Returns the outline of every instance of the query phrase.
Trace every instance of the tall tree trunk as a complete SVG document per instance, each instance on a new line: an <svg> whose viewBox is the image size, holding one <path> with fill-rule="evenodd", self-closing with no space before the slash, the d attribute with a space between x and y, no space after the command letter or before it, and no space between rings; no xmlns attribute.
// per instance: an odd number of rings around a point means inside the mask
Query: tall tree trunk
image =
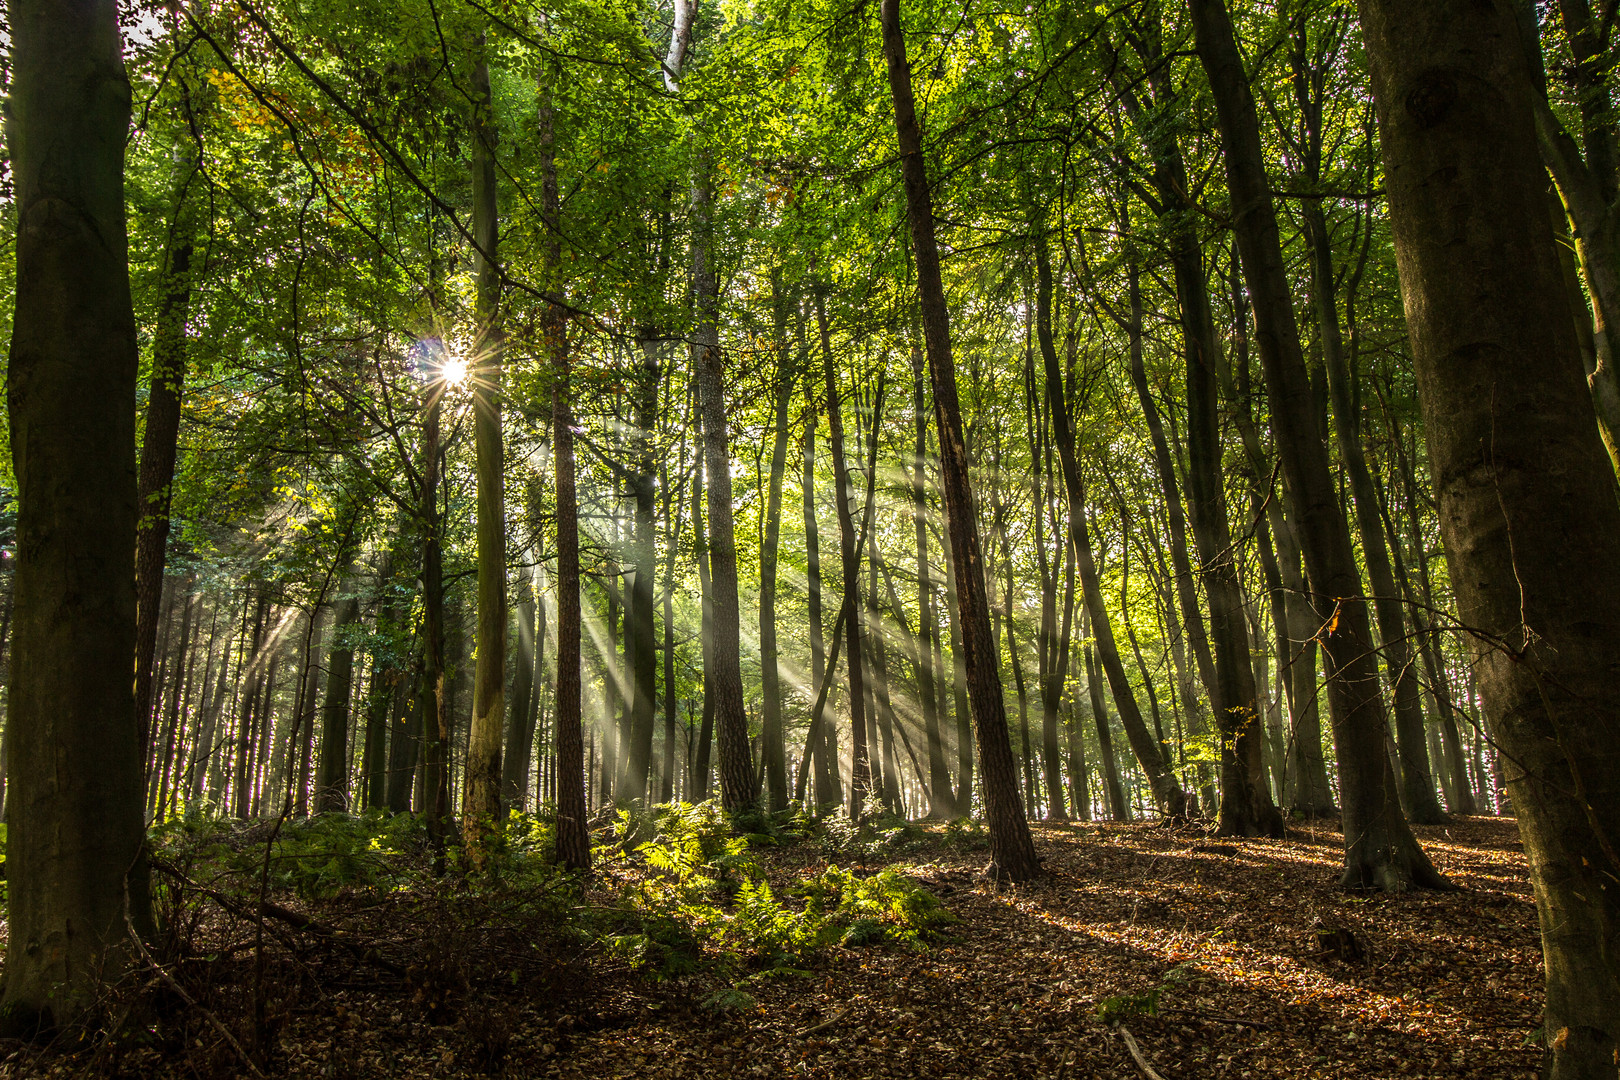
<svg viewBox="0 0 1620 1080"><path fill-rule="evenodd" d="M555 726L556 860L570 870L587 871L591 865L585 785L586 767L581 704L581 630L578 504L566 314L562 306L560 194L556 167L552 96L548 86L541 88L537 130L542 172L541 211L547 238L543 246L546 291L557 300L547 304L543 339L552 372L551 418L557 530Z"/></svg>
<svg viewBox="0 0 1620 1080"><path fill-rule="evenodd" d="M1036 303L1037 335L1045 373L1047 403L1053 423L1055 443L1068 497L1069 539L1075 550L1083 600L1088 614L1098 657L1106 675L1127 737L1151 784L1157 806L1173 820L1186 816L1186 797L1157 740L1148 731L1122 663L1105 604L1086 520L1087 498L1075 451L1075 436L1064 391L1063 378L1052 337L1050 316L1051 280L1049 269L1039 276ZM1038 249L1038 265L1046 264Z"/></svg>
<svg viewBox="0 0 1620 1080"><path fill-rule="evenodd" d="M153 341L151 370L137 493L136 583L137 601L135 696L140 738L144 751L154 707L152 675L168 537L182 398L188 363L187 330L192 280L193 225L188 192L197 168L182 159L164 261L162 294Z"/></svg>
<svg viewBox="0 0 1620 1080"><path fill-rule="evenodd" d="M521 570L517 586L515 668L503 759L503 802L510 809L522 810L526 806L529 775L534 738L530 706L535 690L535 655L537 640L535 630L536 604L533 574Z"/></svg>
<svg viewBox="0 0 1620 1080"><path fill-rule="evenodd" d="M728 423L725 410L723 364L718 335L718 279L711 263L710 236L712 211L707 149L698 148L698 172L691 189L693 207L692 274L697 320L693 333L693 349L700 404L707 476L708 544L712 623L712 671L707 678L714 702L722 802L729 811L753 807L757 798L743 697L736 546L733 522Z"/></svg>
<svg viewBox="0 0 1620 1080"><path fill-rule="evenodd" d="M789 361L786 333L786 298L778 271L774 271L772 281L777 363L772 446L765 521L760 556L759 627L763 720L761 741L768 809L774 812L787 808L788 788L783 730L776 606L777 551L780 540L782 492L788 442L788 411L795 374Z"/></svg>
<svg viewBox="0 0 1620 1080"><path fill-rule="evenodd" d="M1088 693L1099 743L1100 768L1102 775L1108 815L1113 820L1122 822L1129 821L1131 817L1112 743L1112 737L1095 650L1088 643L1084 648L1084 656Z"/></svg>
<svg viewBox="0 0 1620 1080"><path fill-rule="evenodd" d="M656 481L655 438L658 419L657 397L660 374L657 340L649 337L641 339L642 359L634 373L633 404L635 412L632 442L634 461L629 482L635 505L631 543L633 572L625 614L626 639L631 691L625 773L627 788L620 794L627 799L646 799L650 771L656 709L657 655L655 640L655 563Z"/></svg>
<svg viewBox="0 0 1620 1080"><path fill-rule="evenodd" d="M1330 235L1320 198L1306 198L1301 205L1310 274L1311 292L1329 385L1334 426L1341 457L1350 480L1356 520L1387 676L1393 688L1395 731L1399 752L1405 809L1412 822L1435 825L1446 820L1436 796L1426 750L1418 673L1409 648L1401 600L1382 531L1374 485L1361 440L1360 411L1354 404L1353 373L1347 356L1338 314ZM1303 68L1303 45L1295 47L1297 96L1306 131L1306 178L1314 184L1320 171L1321 101L1308 91L1309 75Z"/></svg>
<svg viewBox="0 0 1620 1080"><path fill-rule="evenodd" d="M480 35L472 81L472 134L473 226L477 332L471 372L477 488L477 648L473 706L466 760L462 813L463 841L470 868L480 869L504 818L501 784L502 745L505 723L505 682L507 613L502 386L501 272L497 249L499 230L495 153L497 140L484 39Z"/></svg>
<svg viewBox="0 0 1620 1080"><path fill-rule="evenodd" d="M807 415L803 449L802 491L807 570L807 613L811 654L811 686L820 687L825 676L825 651L822 609L819 534L816 511L814 466L817 417L811 410ZM822 813L842 802L842 796L839 790L836 740L818 713L813 713L809 724L816 733L808 748L814 762L814 796L816 809Z"/></svg>
<svg viewBox="0 0 1620 1080"><path fill-rule="evenodd" d="M839 527L842 580L841 618L846 640L845 649L850 716L852 757L849 811L851 818L860 818L872 787L866 728L867 689L865 679L859 582L859 554L851 504L855 494L845 451L841 404L823 295L818 291L815 297L817 321L822 346L824 403L829 427L829 447L834 466L835 488L835 508Z"/></svg>
<svg viewBox="0 0 1620 1080"><path fill-rule="evenodd" d="M974 781L974 735L967 691L968 680L965 650L962 637L962 621L955 584L956 579L955 558L947 524L943 546L945 578L942 585L949 627L948 640L951 658L951 699L954 711L957 758L957 784L955 800L955 816L971 818L973 811ZM937 658L936 671L944 672L944 659L942 651ZM937 640L936 649L943 649L945 643Z"/></svg>
<svg viewBox="0 0 1620 1080"><path fill-rule="evenodd" d="M350 756L348 740L354 652L352 645L345 640L346 632L359 622L360 612L358 596L348 595L340 599L335 611L327 654L327 679L321 713L319 764L315 784L314 809L317 814L349 809L348 779Z"/></svg>
<svg viewBox="0 0 1620 1080"><path fill-rule="evenodd" d="M1620 1047L1620 895L1612 885L1620 869L1620 695L1613 674L1620 665L1620 519L1609 462L1599 439L1542 201L1542 180L1533 156L1532 82L1510 10L1453 2L1413 5L1363 0L1361 15L1379 120L1390 211L1428 450L1460 621L1474 632L1480 694L1502 761L1535 885L1547 981L1546 1024L1551 1080L1613 1076Z"/></svg>
<svg viewBox="0 0 1620 1080"><path fill-rule="evenodd" d="M418 711L420 727L421 810L427 818L427 830L435 848L441 852L448 828L449 697L445 665L445 616L439 488L442 457L440 425L444 384L442 379L429 385L423 428L422 501L419 520L422 531L422 661Z"/></svg>
<svg viewBox="0 0 1620 1080"><path fill-rule="evenodd" d="M695 470L693 484L693 508L694 542L697 558L701 600L700 628L703 704L699 738L693 768L697 778L693 802L704 802L710 798L710 778L715 710L715 700L712 687L713 652L712 627L713 621L712 584L706 523L705 473L707 469L700 447L698 465Z"/></svg>
<svg viewBox="0 0 1620 1080"><path fill-rule="evenodd" d="M1255 686L1244 613L1244 596L1238 576L1224 490L1219 419L1217 359L1196 346L1186 349L1188 420L1188 480L1194 539L1198 551L1199 574L1208 602L1218 684L1214 703L1220 736L1222 784L1217 833L1224 835L1282 837L1285 825L1271 798L1264 770L1264 727ZM1187 335L1188 346L1204 344L1212 335ZM1207 296L1198 307L1207 318ZM1139 296L1132 305L1139 309Z"/></svg>
<svg viewBox="0 0 1620 1080"><path fill-rule="evenodd" d="M997 660L990 623L982 559L958 401L947 306L941 278L933 212L900 15L899 0L881 0L880 15L890 88L894 102L898 143L936 415L947 524L955 557L956 588L963 621L963 634L987 819L991 840L990 874L1017 880L1036 878L1042 872L1019 798L1017 768L1011 750Z"/></svg>
<svg viewBox="0 0 1620 1080"><path fill-rule="evenodd" d="M934 660L937 649L938 628L933 599L932 572L928 551L927 495L926 464L928 447L927 432L926 386L921 349L914 346L911 351L913 386L912 404L915 435L912 460L912 493L919 617L917 675L929 762L928 789L930 819L950 818L954 796L946 762L939 703L939 673Z"/></svg>
<svg viewBox="0 0 1620 1080"><path fill-rule="evenodd" d="M1262 152L1253 99L1223 0L1191 0L1197 50L1215 98L1232 205L1241 208L1233 221L1244 275L1255 313L1256 341L1265 373L1275 437L1321 628L1342 794L1346 886L1399 891L1413 886L1446 887L1448 883L1433 867L1406 823L1384 746L1387 729L1369 623L1347 525L1331 477L1301 347Z"/></svg>

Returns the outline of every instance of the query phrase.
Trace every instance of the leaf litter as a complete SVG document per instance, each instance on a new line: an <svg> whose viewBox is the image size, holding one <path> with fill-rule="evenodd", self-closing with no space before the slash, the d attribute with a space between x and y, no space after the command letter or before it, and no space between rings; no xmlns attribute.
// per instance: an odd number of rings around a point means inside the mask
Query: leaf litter
<svg viewBox="0 0 1620 1080"><path fill-rule="evenodd" d="M996 886L978 874L986 855L970 830L930 824L885 864L931 891L960 920L925 946L832 946L812 966L729 990L708 972L653 982L610 951L547 930L524 895L467 894L448 881L439 891L352 892L301 905L328 930L328 940L274 926L265 1074L327 1080L480 1076L660 1080L724 1078L1131 1078L1526 1078L1538 1076L1542 969L1535 913L1521 847L1512 820L1461 817L1448 826L1416 829L1436 865L1464 889L1460 893L1349 894L1335 885L1342 837L1326 824L1293 827L1284 841L1216 838L1197 826L1060 823L1032 825L1047 875L1035 883ZM200 993L195 1009L160 1002L127 1023L148 1032L71 1049L0 1045L0 1078L44 1076L226 1077L250 1074L208 1022L218 1018L254 1045L242 920L219 917L198 932L215 947L180 964ZM807 842L755 851L763 875L779 890L829 864L829 853ZM580 903L606 905L634 872L607 864Z"/></svg>

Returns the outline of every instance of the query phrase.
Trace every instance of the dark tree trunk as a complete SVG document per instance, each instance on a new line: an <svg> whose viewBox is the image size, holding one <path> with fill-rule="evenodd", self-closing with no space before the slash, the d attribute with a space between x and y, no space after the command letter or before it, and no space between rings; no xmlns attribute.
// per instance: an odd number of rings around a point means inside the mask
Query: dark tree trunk
<svg viewBox="0 0 1620 1080"><path fill-rule="evenodd" d="M1447 883L1420 848L1403 815L1384 745L1387 728L1369 622L1347 526L1329 468L1297 329L1251 93L1223 0L1191 0L1198 54L1209 77L1216 104L1232 205L1241 208L1233 222L1244 274L1255 313L1256 341L1265 373L1275 436L1321 627L1341 785L1345 847L1345 886L1397 891L1416 886L1445 887Z"/></svg>
<svg viewBox="0 0 1620 1080"><path fill-rule="evenodd" d="M693 206L692 276L697 315L693 349L702 421L707 478L708 542L712 649L705 677L714 703L722 803L728 811L752 808L757 799L742 688L737 562L733 522L728 423L725 410L723 364L718 335L718 279L711 263L709 243L712 211L706 150L698 150L700 174L691 187Z"/></svg>
<svg viewBox="0 0 1620 1080"><path fill-rule="evenodd" d="M1245 620L1243 591L1238 578L1223 483L1217 368L1219 360L1201 347L1213 338L1213 334L1186 334L1188 433L1188 483L1200 577L1208 602L1217 681L1214 703L1221 746L1222 789L1217 831L1221 835L1282 837L1285 825L1271 798L1264 770L1264 727L1254 680ZM1183 309L1192 308L1208 319L1207 295L1196 301L1183 300ZM1194 251L1184 254L1188 264L1200 257ZM1205 277L1200 268L1196 276L1201 282Z"/></svg>
<svg viewBox="0 0 1620 1080"><path fill-rule="evenodd" d="M660 373L656 339L642 339L642 360L635 371L633 392L635 417L632 445L635 458L630 483L635 505L631 543L633 572L625 614L625 631L631 691L623 797L642 800L647 796L655 724L657 666L655 592L655 554L656 490L655 431L658 421L657 396Z"/></svg>
<svg viewBox="0 0 1620 1080"><path fill-rule="evenodd" d="M556 609L557 637L555 693L556 857L559 864L574 871L590 869L590 847L585 786L586 767L581 706L581 631L578 508L566 314L559 302L547 305L544 342L553 376L551 403L552 446L555 474L557 545ZM542 221L548 233L544 247L547 290L561 296L561 224L559 191L556 166L551 92L542 88L537 127L542 173Z"/></svg>
<svg viewBox="0 0 1620 1080"><path fill-rule="evenodd" d="M462 804L463 843L469 867L481 868L504 821L501 760L506 716L506 638L507 628L505 476L502 426L503 336L501 302L501 269L498 259L499 224L495 156L497 139L484 40L480 34L472 80L472 174L474 258L477 331L470 371L476 465L477 615L473 706L468 736Z"/></svg>
<svg viewBox="0 0 1620 1080"><path fill-rule="evenodd" d="M534 741L534 715L530 707L535 693L536 651L540 645L535 626L537 606L533 575L523 571L518 582L516 610L516 633L517 641L514 677L503 758L503 801L508 808L523 810L527 805L528 783Z"/></svg>
<svg viewBox="0 0 1620 1080"><path fill-rule="evenodd" d="M760 557L759 632L763 718L761 739L767 808L773 812L783 810L789 801L783 729L777 630L777 551L780 540L782 493L788 443L788 412L795 373L789 360L786 330L786 299L778 272L774 272L772 281L777 363L772 445L765 520Z"/></svg>
<svg viewBox="0 0 1620 1080"><path fill-rule="evenodd" d="M939 703L939 673L935 664L938 630L933 599L932 576L928 544L926 460L928 447L927 430L926 387L921 350L914 347L911 352L911 365L914 382L912 404L915 433L912 462L912 493L919 617L917 676L925 733L929 766L928 780L929 818L941 819L950 818L954 796L946 762Z"/></svg>
<svg viewBox="0 0 1620 1080"><path fill-rule="evenodd" d="M421 811L427 816L427 831L437 849L441 850L448 830L450 705L445 666L445 612L439 484L441 464L440 425L444 382L430 383L424 423L422 500L419 521L422 532L422 663L417 712L420 719Z"/></svg>
<svg viewBox="0 0 1620 1080"><path fill-rule="evenodd" d="M1613 675L1620 666L1620 520L1612 471L1599 438L1544 208L1543 184L1533 153L1532 80L1511 10L1456 2L1410 5L1364 0L1361 13L1381 134L1391 220L1441 525L1461 622L1474 630L1480 694L1497 745L1535 884L1547 977L1546 1027L1551 1080L1612 1077L1620 1047L1620 856L1620 695Z"/></svg>
<svg viewBox="0 0 1620 1080"><path fill-rule="evenodd" d="M1186 815L1186 797L1157 740L1148 731L1123 666L1101 590L1101 584L1086 523L1087 498L1076 455L1073 430L1061 372L1050 328L1051 278L1049 268L1039 275L1036 303L1037 335L1045 373L1046 397L1053 424L1055 443L1068 497L1069 541L1075 550L1083 600L1089 616L1096 649L1132 749L1148 775L1158 807L1174 820ZM1046 260L1038 247L1037 265L1046 267Z"/></svg>
<svg viewBox="0 0 1620 1080"><path fill-rule="evenodd" d="M331 630L331 640L327 653L327 677L321 713L319 763L315 784L314 809L317 814L349 809L349 709L353 680L353 646L345 640L346 631L358 623L360 614L358 597L350 595L339 600Z"/></svg>
<svg viewBox="0 0 1620 1080"><path fill-rule="evenodd" d="M846 638L845 649L851 732L852 761L849 811L851 818L861 818L872 786L866 729L867 690L865 680L859 581L859 555L851 502L855 493L845 452L841 400L830 344L830 336L823 297L819 291L815 297L818 327L822 344L824 405L829 426L829 447L833 462L835 481L835 507L839 528L842 577L841 619Z"/></svg>
<svg viewBox="0 0 1620 1080"><path fill-rule="evenodd" d="M1306 198L1300 208L1307 250L1312 305L1317 323L1331 399L1334 428L1342 461L1349 476L1363 559L1372 595L1386 674L1393 689L1394 717L1405 809L1412 822L1436 825L1447 820L1436 797L1426 749L1418 672L1409 647L1400 594L1384 539L1373 481L1361 440L1360 411L1354 403L1353 372L1343 339L1337 305L1331 239L1320 198ZM1322 89L1313 80L1306 51L1305 27L1296 28L1292 57L1297 101L1303 126L1305 180L1309 186L1320 182Z"/></svg>
<svg viewBox="0 0 1620 1080"><path fill-rule="evenodd" d="M991 837L991 874L1017 880L1032 879L1042 873L1019 796L1017 767L1011 749L985 587L984 570L959 408L946 301L941 280L932 204L900 18L899 0L882 0L880 14L889 81L895 109L898 142L936 416L947 524L955 560L955 583L963 621L962 641L965 649L987 820Z"/></svg>
<svg viewBox="0 0 1620 1080"><path fill-rule="evenodd" d="M146 746L153 708L153 662L164 573L183 390L188 365L187 324L192 281L192 231L187 194L195 169L187 167L176 192L157 322L154 335L146 417L138 479L136 571L137 606L135 699L142 746Z"/></svg>
<svg viewBox="0 0 1620 1080"><path fill-rule="evenodd" d="M712 635L713 616L712 584L705 517L705 475L707 468L700 449L698 467L695 471L693 486L693 508L694 540L697 557L701 599L701 619L700 628L703 704L699 738L693 767L696 777L694 802L701 802L710 798L710 777L715 711L715 700L712 687L713 644Z"/></svg>
<svg viewBox="0 0 1620 1080"><path fill-rule="evenodd" d="M822 591L814 473L816 416L813 411L807 415L803 449L802 491L807 570L807 613L811 654L811 685L818 688L825 678L825 651L822 606ZM812 715L810 723L814 736L806 749L814 761L814 796L816 810L824 812L842 802L835 739L818 711Z"/></svg>

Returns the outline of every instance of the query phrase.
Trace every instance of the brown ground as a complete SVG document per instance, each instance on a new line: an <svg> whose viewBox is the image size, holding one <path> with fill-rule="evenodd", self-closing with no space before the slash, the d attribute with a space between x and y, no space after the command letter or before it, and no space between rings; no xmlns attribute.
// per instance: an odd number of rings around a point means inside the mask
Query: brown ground
<svg viewBox="0 0 1620 1080"><path fill-rule="evenodd" d="M482 900L475 941L453 894L370 907L318 912L329 924L350 927L405 964L406 926L429 928L409 946L422 961L403 980L307 938L286 937L271 1014L283 1015L270 1074L326 1078L506 1076L616 1078L890 1077L1130 1078L1150 1075L1127 1050L1126 1032L1163 1080L1536 1076L1541 1053L1526 1041L1540 1022L1540 953L1524 861L1512 821L1474 818L1418 831L1437 866L1466 891L1393 897L1345 894L1334 886L1341 838L1326 828L1293 830L1285 841L1217 840L1196 829L1109 825L1037 826L1037 842L1051 874L1038 884L997 889L976 875L985 854L931 843L899 866L932 889L961 919L947 940L918 953L894 948L840 950L811 974L752 985L756 1007L720 1013L701 1007L710 983L651 985L601 955L567 956L534 948L532 935L501 927L501 913ZM161 1024L153 1046L64 1054L0 1047L0 1077L52 1074L200 1077L249 1075L200 1012L175 1005L189 1024L182 1040ZM772 876L801 872L823 861L812 845L768 852ZM1366 958L1351 962L1322 954L1323 933L1349 931ZM209 1010L246 1035L245 1009L226 987ZM1109 998L1123 1029L1102 1023L1097 1008ZM1142 996L1157 988L1157 1015L1146 1015Z"/></svg>

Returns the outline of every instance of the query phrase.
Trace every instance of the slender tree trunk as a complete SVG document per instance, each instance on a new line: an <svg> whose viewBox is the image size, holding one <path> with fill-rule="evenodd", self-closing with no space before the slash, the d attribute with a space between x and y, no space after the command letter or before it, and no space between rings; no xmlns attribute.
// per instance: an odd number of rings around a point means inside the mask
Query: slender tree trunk
<svg viewBox="0 0 1620 1080"><path fill-rule="evenodd" d="M1175 820L1186 816L1186 796L1158 743L1147 729L1121 661L1101 589L1101 583L1086 522L1087 497L1075 452L1075 437L1064 392L1063 379L1050 328L1051 279L1049 272L1040 275L1037 291L1037 335L1044 364L1047 402L1053 422L1055 443L1068 496L1069 540L1075 550L1083 600L1088 613L1096 648L1132 749L1146 772L1160 810Z"/></svg>
<svg viewBox="0 0 1620 1080"><path fill-rule="evenodd" d="M1198 53L1215 97L1231 200L1240 210L1233 222L1243 270L1255 313L1256 339L1266 377L1273 427L1322 631L1342 794L1346 886L1399 891L1413 886L1446 887L1448 883L1433 867L1406 823L1383 745L1387 729L1369 623L1347 526L1331 477L1301 348L1261 146L1253 100L1223 0L1190 0Z"/></svg>
<svg viewBox="0 0 1620 1080"><path fill-rule="evenodd" d="M634 458L630 484L635 506L631 543L633 572L625 614L626 639L631 692L625 767L626 789L620 794L629 799L646 799L651 762L656 708L657 656L655 642L655 558L656 484L655 437L658 420L657 396L660 373L656 339L642 339L642 358L634 375L633 404L635 411L634 432L631 442Z"/></svg>
<svg viewBox="0 0 1620 1080"><path fill-rule="evenodd" d="M429 385L424 423L422 503L420 512L422 565L422 678L419 695L421 786L421 811L426 815L428 833L437 850L441 851L449 827L448 814L449 785L448 760L450 703L445 664L445 616L439 488L441 464L440 425L444 385L441 379Z"/></svg>
<svg viewBox="0 0 1620 1080"><path fill-rule="evenodd" d="M327 654L327 678L321 712L319 765L315 785L314 809L317 814L349 809L348 777L350 761L348 738L351 694L353 687L353 646L344 640L346 631L358 623L360 614L358 597L351 595L340 598L335 612Z"/></svg>
<svg viewBox="0 0 1620 1080"><path fill-rule="evenodd" d="M919 635L917 675L929 762L928 790L930 819L950 818L954 796L946 762L939 703L939 672L935 662L938 629L933 600L932 573L928 550L927 497L926 463L928 447L927 430L926 389L922 351L914 346L911 352L913 384L912 404L915 435L912 462L912 492L919 616Z"/></svg>
<svg viewBox="0 0 1620 1080"><path fill-rule="evenodd" d="M502 794L502 746L505 723L505 682L507 613L502 386L501 272L497 250L499 231L495 153L497 140L484 39L480 36L472 80L473 234L477 247L474 256L477 329L475 353L470 364L477 485L477 648L473 706L466 760L462 812L463 842L470 868L480 869L504 818Z"/></svg>
<svg viewBox="0 0 1620 1080"><path fill-rule="evenodd" d="M778 357L772 445L764 532L760 556L759 635L763 703L762 750L768 809L773 812L785 809L789 800L784 743L777 632L777 550L780 542L782 493L788 443L788 410L795 373L791 370L786 333L786 303L779 271L773 273L773 296L777 353Z"/></svg>
<svg viewBox="0 0 1620 1080"><path fill-rule="evenodd" d="M587 871L591 865L585 785L586 767L581 704L581 630L578 501L566 315L560 303L549 303L546 310L545 347L552 373L551 417L557 529L555 726L556 860L570 870ZM545 288L554 296L561 297L561 218L551 92L541 87L537 129L542 173L542 222L545 228Z"/></svg>
<svg viewBox="0 0 1620 1080"><path fill-rule="evenodd" d="M153 340L152 363L138 483L138 506L136 565L137 616L136 637L136 708L143 750L147 742L154 701L152 675L168 536L182 397L188 364L187 327L191 289L192 224L187 193L196 170L187 162L181 165L164 265L161 301Z"/></svg>
<svg viewBox="0 0 1620 1080"><path fill-rule="evenodd" d="M1113 749L1111 730L1102 688L1102 677L1099 673L1095 650L1089 645L1085 645L1084 653L1088 692L1099 743L1100 766L1103 778L1107 812L1112 820L1123 822L1131 820L1129 805L1126 799L1116 756Z"/></svg>
<svg viewBox="0 0 1620 1080"><path fill-rule="evenodd" d="M1188 347L1187 351L1188 453L1188 482L1200 578L1209 604L1211 637L1214 648L1217 689L1214 700L1220 740L1222 783L1218 835L1282 837L1285 825L1271 798L1264 773L1264 727L1254 681L1244 617L1244 597L1238 577L1224 491L1216 358L1200 348ZM1200 334L1186 337L1189 347L1209 339ZM1139 312L1140 300L1133 281L1133 305ZM1201 308L1207 318L1207 298Z"/></svg>
<svg viewBox="0 0 1620 1080"><path fill-rule="evenodd" d="M535 731L531 703L536 690L536 651L539 646L535 625L537 604L532 573L522 572L519 577L516 610L516 626L517 644L513 688L503 755L503 801L508 808L522 810L526 807Z"/></svg>
<svg viewBox="0 0 1620 1080"><path fill-rule="evenodd" d="M812 410L807 416L803 447L802 491L807 570L807 613L811 654L811 685L820 687L825 675L825 654L818 524L816 511L814 466L817 417ZM809 724L816 735L807 748L814 761L814 796L816 809L822 813L842 802L837 779L836 743L819 713L813 713Z"/></svg>
<svg viewBox="0 0 1620 1080"><path fill-rule="evenodd" d="M697 373L707 476L708 544L713 646L711 650L712 670L707 679L714 699L722 804L730 811L752 807L757 800L742 689L737 564L733 522L728 425L725 408L723 364L718 335L718 280L712 266L709 244L712 212L706 149L698 149L698 175L691 187L694 222L692 246L693 286L698 316L693 333L694 367Z"/></svg>
<svg viewBox="0 0 1620 1080"><path fill-rule="evenodd" d="M922 132L917 119L898 0L882 0L880 15L889 81L895 109L898 142L935 407L947 525L955 558L956 589L963 618L963 634L987 819L991 838L991 863L987 870L993 875L1022 881L1040 876L1041 870L1019 797L1017 768L1012 754L989 615L982 558L959 408L946 301L941 280L932 204L922 151Z"/></svg>
<svg viewBox="0 0 1620 1080"><path fill-rule="evenodd" d="M1360 7L1379 122L1391 217L1426 438L1459 617L1475 636L1479 686L1529 860L1543 939L1550 1080L1612 1077L1620 1047L1620 857L1620 701L1613 673L1620 667L1620 508L1583 377L1566 294L1561 285L1533 152L1532 80L1511 10L1451 2L1417 6L1365 0Z"/></svg>
<svg viewBox="0 0 1620 1080"><path fill-rule="evenodd" d="M1301 208L1309 256L1312 302L1316 314L1331 397L1334 425L1342 460L1350 479L1356 520L1379 633L1385 670L1394 692L1394 715L1405 807L1411 821L1421 824L1437 824L1447 820L1437 800L1426 750L1417 671L1408 643L1400 595L1383 535L1374 485L1361 440L1359 413L1353 402L1352 372L1345 353L1335 297L1331 245L1320 199L1305 199Z"/></svg>
<svg viewBox="0 0 1620 1080"><path fill-rule="evenodd" d="M845 451L840 394L831 350L829 329L823 296L818 290L815 299L823 356L823 387L835 481L835 508L839 527L842 580L841 618L846 638L845 650L850 714L852 758L849 816L860 819L872 787L866 728L867 689L865 679L859 582L859 554L851 504L855 494Z"/></svg>
<svg viewBox="0 0 1620 1080"><path fill-rule="evenodd" d="M951 698L954 710L957 757L957 783L954 814L959 817L971 817L973 812L974 766L972 716L968 702L966 658L962 637L962 623L955 586L956 577L955 562L948 526L943 545L945 579L942 584L949 630L949 645L951 657ZM939 654L936 670L944 671L943 654ZM935 647L943 648L943 641Z"/></svg>

